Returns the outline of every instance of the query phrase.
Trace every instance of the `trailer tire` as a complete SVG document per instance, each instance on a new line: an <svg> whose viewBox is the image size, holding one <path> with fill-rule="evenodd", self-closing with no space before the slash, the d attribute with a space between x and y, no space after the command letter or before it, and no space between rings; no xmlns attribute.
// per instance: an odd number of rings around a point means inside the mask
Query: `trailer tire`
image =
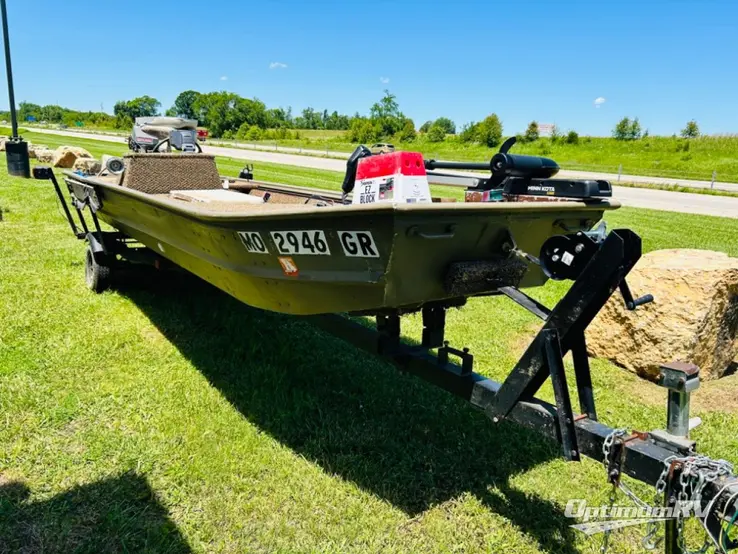
<svg viewBox="0 0 738 554"><path fill-rule="evenodd" d="M91 249L87 249L85 263L85 280L88 288L96 293L101 293L109 288L111 284L111 266L99 263L96 259Z"/></svg>

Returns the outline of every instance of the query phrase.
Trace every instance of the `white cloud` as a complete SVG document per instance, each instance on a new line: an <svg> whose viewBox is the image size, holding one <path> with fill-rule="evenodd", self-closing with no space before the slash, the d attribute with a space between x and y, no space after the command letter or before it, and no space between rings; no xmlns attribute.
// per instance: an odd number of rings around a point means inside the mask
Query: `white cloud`
<svg viewBox="0 0 738 554"><path fill-rule="evenodd" d="M597 97L593 102L595 107L598 108L603 104L607 101L606 100L604 97Z"/></svg>
<svg viewBox="0 0 738 554"><path fill-rule="evenodd" d="M380 79L379 79L382 84L388 84L390 81L391 80L387 77L380 77Z"/></svg>
<svg viewBox="0 0 738 554"><path fill-rule="evenodd" d="M229 77L224 75L220 77L221 82L222 81L227 81Z"/></svg>
<svg viewBox="0 0 738 554"><path fill-rule="evenodd" d="M287 64L280 62L271 62L269 66L270 69L284 69L288 67Z"/></svg>

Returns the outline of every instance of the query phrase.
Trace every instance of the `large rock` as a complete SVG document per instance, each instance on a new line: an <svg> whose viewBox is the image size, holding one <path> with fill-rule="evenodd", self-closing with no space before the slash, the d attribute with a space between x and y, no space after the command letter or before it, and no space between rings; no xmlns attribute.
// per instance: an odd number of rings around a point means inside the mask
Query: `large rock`
<svg viewBox="0 0 738 554"><path fill-rule="evenodd" d="M738 259L717 252L686 249L653 251L642 258L627 279L634 295L654 294L654 302L640 307L634 312L627 311L619 292L614 294L586 332L590 355L608 359L651 380L657 380L659 364L675 360L690 361L700 367L702 380L720 378L732 365L738 354Z"/></svg>
<svg viewBox="0 0 738 554"><path fill-rule="evenodd" d="M82 171L88 174L96 174L100 171L101 167L100 161L90 158L78 158L74 163L73 170L78 171Z"/></svg>
<svg viewBox="0 0 738 554"><path fill-rule="evenodd" d="M35 148L34 151L35 156L39 163L48 164L53 163L55 155L55 151L51 150L47 148Z"/></svg>
<svg viewBox="0 0 738 554"><path fill-rule="evenodd" d="M55 167L68 168L73 168L75 161L79 158L92 158L93 156L83 148L71 146L61 146L56 149L53 164Z"/></svg>

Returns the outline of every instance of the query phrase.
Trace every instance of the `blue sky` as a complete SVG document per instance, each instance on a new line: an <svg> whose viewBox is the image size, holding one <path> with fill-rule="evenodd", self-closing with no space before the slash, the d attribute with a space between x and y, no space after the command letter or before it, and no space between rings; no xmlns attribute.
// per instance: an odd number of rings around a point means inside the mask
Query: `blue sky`
<svg viewBox="0 0 738 554"><path fill-rule="evenodd" d="M608 135L618 118L636 115L652 134L676 133L693 117L706 133L738 133L737 93L738 1L513 1L392 2L372 0L361 2L296 1L172 0L122 2L109 0L7 0L17 100L76 108L111 111L115 101L145 94L158 98L166 109L181 90L226 90L261 99L270 107L291 106L297 114L303 107L365 113L386 87L397 96L401 109L417 123L443 115L452 118L458 125L497 112L508 134L520 132L531 119L594 135ZM7 95L2 85L0 106L7 110Z"/></svg>

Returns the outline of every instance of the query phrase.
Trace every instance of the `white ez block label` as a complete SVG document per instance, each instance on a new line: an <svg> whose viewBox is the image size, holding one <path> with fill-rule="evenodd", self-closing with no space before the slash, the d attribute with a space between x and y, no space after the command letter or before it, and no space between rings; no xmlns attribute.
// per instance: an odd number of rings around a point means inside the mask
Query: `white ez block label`
<svg viewBox="0 0 738 554"><path fill-rule="evenodd" d="M374 258L379 257L378 249L370 231L339 231L339 238L344 254L348 257L370 257Z"/></svg>
<svg viewBox="0 0 738 554"><path fill-rule="evenodd" d="M385 182L387 178L381 177L383 178L364 179L356 183L353 198L353 204L365 204L374 203L380 200L380 184Z"/></svg>
<svg viewBox="0 0 738 554"><path fill-rule="evenodd" d="M325 233L321 230L297 230L293 231L279 231L270 233L279 254L286 255L330 255L330 250L326 240Z"/></svg>

